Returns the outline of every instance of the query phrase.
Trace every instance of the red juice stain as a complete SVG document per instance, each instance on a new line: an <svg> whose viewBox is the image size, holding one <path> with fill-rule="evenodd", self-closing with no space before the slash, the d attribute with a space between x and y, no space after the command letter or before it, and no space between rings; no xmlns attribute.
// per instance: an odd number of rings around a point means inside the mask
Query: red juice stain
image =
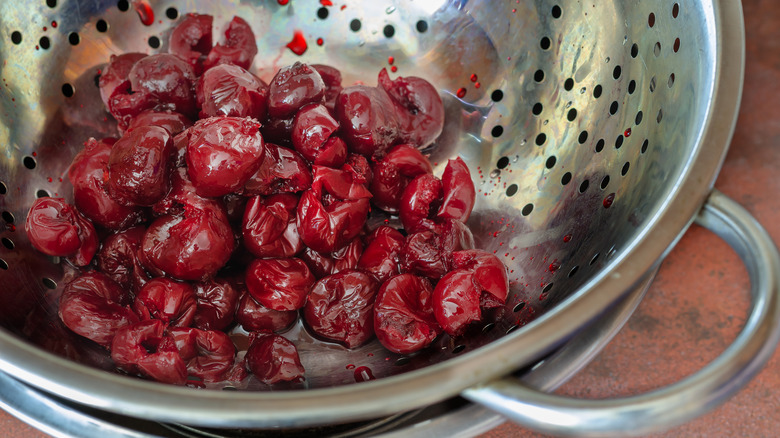
<svg viewBox="0 0 780 438"><path fill-rule="evenodd" d="M512 13L516 13L516 9L513 8L512 11Z"/></svg>
<svg viewBox="0 0 780 438"><path fill-rule="evenodd" d="M306 51L308 47L302 31L296 30L294 33L293 39L285 46L297 55L301 56Z"/></svg>
<svg viewBox="0 0 780 438"><path fill-rule="evenodd" d="M392 66L391 68L391 72L397 72L398 69L397 66Z"/></svg>
<svg viewBox="0 0 780 438"><path fill-rule="evenodd" d="M45 26L41 29L43 29L43 31L47 31L49 29Z"/></svg>
<svg viewBox="0 0 780 438"><path fill-rule="evenodd" d="M35 50L39 50L39 46L37 44L35 47Z"/></svg>
<svg viewBox="0 0 780 438"><path fill-rule="evenodd" d="M458 98L462 98L465 97L467 90L464 88L459 88L456 93L456 94Z"/></svg>
<svg viewBox="0 0 780 438"><path fill-rule="evenodd" d="M316 41L316 42L318 46L322 46L324 42L322 38L318 38Z"/></svg>
<svg viewBox="0 0 780 438"><path fill-rule="evenodd" d="M12 102L15 102L15 98L12 98Z"/></svg>
<svg viewBox="0 0 780 438"><path fill-rule="evenodd" d="M615 193L611 193L604 198L603 203L603 207L606 208L610 208L614 201L615 195Z"/></svg>
<svg viewBox="0 0 780 438"><path fill-rule="evenodd" d="M142 23L147 26L154 24L155 19L154 12L152 8L149 3L143 0L133 2L134 9L135 9Z"/></svg>
<svg viewBox="0 0 780 438"><path fill-rule="evenodd" d="M563 237L564 244L570 242L572 238L572 234L568 234Z"/></svg>
<svg viewBox="0 0 780 438"><path fill-rule="evenodd" d="M50 176L48 179L47 177L47 181L50 183L54 181L53 180Z"/></svg>
<svg viewBox="0 0 780 438"><path fill-rule="evenodd" d="M624 136L626 137L630 137L632 132L631 128L629 128L624 131Z"/></svg>
<svg viewBox="0 0 780 438"><path fill-rule="evenodd" d="M341 6L340 9L340 10L344 11L342 10L346 9L347 5L345 4Z"/></svg>
<svg viewBox="0 0 780 438"><path fill-rule="evenodd" d="M278 0L278 4L283 6L288 4L289 2L289 0Z"/></svg>
<svg viewBox="0 0 780 438"><path fill-rule="evenodd" d="M57 28L58 24L57 21L52 21L51 23L51 27L53 28Z"/></svg>
<svg viewBox="0 0 780 438"><path fill-rule="evenodd" d="M8 225L8 230L12 232L14 232L16 229L15 225L11 224Z"/></svg>
<svg viewBox="0 0 780 438"><path fill-rule="evenodd" d="M559 269L561 267L556 258L549 266L548 269L551 273L553 273Z"/></svg>
<svg viewBox="0 0 780 438"><path fill-rule="evenodd" d="M375 355L372 353L368 353L367 355L368 357L372 357Z"/></svg>
<svg viewBox="0 0 780 438"><path fill-rule="evenodd" d="M477 89L481 87L481 84L478 82L475 83L475 88L477 88Z"/></svg>
<svg viewBox="0 0 780 438"><path fill-rule="evenodd" d="M333 3L329 0L320 0L320 4L323 6L333 6Z"/></svg>
<svg viewBox="0 0 780 438"><path fill-rule="evenodd" d="M362 382L372 380L376 379L375 378L370 368L362 366L355 369L354 373L354 377L356 382Z"/></svg>
<svg viewBox="0 0 780 438"><path fill-rule="evenodd" d="M346 369L353 370L351 369L355 369L355 365L353 364L348 364L346 367Z"/></svg>
<svg viewBox="0 0 780 438"><path fill-rule="evenodd" d="M35 157L37 156L37 152L32 152L32 156Z"/></svg>
<svg viewBox="0 0 780 438"><path fill-rule="evenodd" d="M476 82L478 78L479 77L475 74L472 74L470 77L471 82Z"/></svg>
<svg viewBox="0 0 780 438"><path fill-rule="evenodd" d="M394 58L393 56L389 56L388 59L388 63L389 65L393 65L394 63Z"/></svg>

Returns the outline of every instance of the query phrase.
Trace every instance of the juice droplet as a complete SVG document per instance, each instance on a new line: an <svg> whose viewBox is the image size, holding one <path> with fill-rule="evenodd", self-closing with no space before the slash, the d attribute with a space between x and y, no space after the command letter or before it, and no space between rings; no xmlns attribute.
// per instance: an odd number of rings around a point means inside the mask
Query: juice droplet
<svg viewBox="0 0 780 438"><path fill-rule="evenodd" d="M632 132L631 128L629 128L624 131L624 136L626 137L630 137Z"/></svg>
<svg viewBox="0 0 780 438"><path fill-rule="evenodd" d="M318 46L322 46L324 42L322 38L318 38L316 41L316 42Z"/></svg>
<svg viewBox="0 0 780 438"><path fill-rule="evenodd" d="M37 156L37 152L32 152L32 156L35 157Z"/></svg>
<svg viewBox="0 0 780 438"><path fill-rule="evenodd" d="M52 21L51 23L51 27L53 28L57 28L58 24L57 21Z"/></svg>
<svg viewBox="0 0 780 438"><path fill-rule="evenodd" d="M50 176L48 179L47 177L47 181L50 183L54 181L53 180Z"/></svg>
<svg viewBox="0 0 780 438"><path fill-rule="evenodd" d="M398 69L397 66L392 66L391 69L392 72L397 72Z"/></svg>
<svg viewBox="0 0 780 438"><path fill-rule="evenodd" d="M376 379L375 378L371 371L368 367L362 366L355 369L354 373L354 377L356 382L362 382L372 380Z"/></svg>
<svg viewBox="0 0 780 438"><path fill-rule="evenodd" d="M516 13L516 9L514 7L512 10L512 13Z"/></svg>
<svg viewBox="0 0 780 438"><path fill-rule="evenodd" d="M341 6L340 9L340 10L344 11L342 10L346 9L347 5L345 4Z"/></svg>
<svg viewBox="0 0 780 438"><path fill-rule="evenodd" d="M571 242L572 236L571 234L568 234L563 237L564 244L565 243Z"/></svg>
<svg viewBox="0 0 780 438"><path fill-rule="evenodd" d="M8 226L8 230L12 232L14 232L16 230L16 226L12 224L9 224Z"/></svg>
<svg viewBox="0 0 780 438"><path fill-rule="evenodd" d="M143 0L133 2L134 9L135 9L142 23L147 26L154 24L155 19L154 12L151 6Z"/></svg>
<svg viewBox="0 0 780 438"><path fill-rule="evenodd" d="M289 2L289 0L278 0L278 4L283 6L288 4Z"/></svg>
<svg viewBox="0 0 780 438"><path fill-rule="evenodd" d="M389 65L393 65L394 63L394 58L393 56L389 56L388 59L388 63Z"/></svg>
<svg viewBox="0 0 780 438"><path fill-rule="evenodd" d="M470 77L471 82L476 82L478 78L479 77L475 74L472 74Z"/></svg>
<svg viewBox="0 0 780 438"><path fill-rule="evenodd" d="M353 364L348 364L346 367L346 369L353 370L351 369L355 369L355 365Z"/></svg>
<svg viewBox="0 0 780 438"><path fill-rule="evenodd" d="M43 28L43 31L47 31L48 29L45 25Z"/></svg>
<svg viewBox="0 0 780 438"><path fill-rule="evenodd" d="M456 93L456 94L458 98L462 98L465 97L467 90L464 88L459 88Z"/></svg>
<svg viewBox="0 0 780 438"><path fill-rule="evenodd" d="M474 86L476 87L474 88L480 88L481 86L482 85L478 82L476 82Z"/></svg>
<svg viewBox="0 0 780 438"><path fill-rule="evenodd" d="M560 265L556 259L549 265L548 270L552 273L556 272L560 267Z"/></svg>
<svg viewBox="0 0 780 438"><path fill-rule="evenodd" d="M308 47L305 39L303 34L300 30L296 30L293 37L292 41L286 45L291 51L297 55L303 55L306 51Z"/></svg>
<svg viewBox="0 0 780 438"><path fill-rule="evenodd" d="M320 0L320 4L324 6L333 6L333 3L329 0Z"/></svg>
<svg viewBox="0 0 780 438"><path fill-rule="evenodd" d="M604 198L603 203L603 207L606 208L610 208L614 201L615 195L615 193L611 193Z"/></svg>

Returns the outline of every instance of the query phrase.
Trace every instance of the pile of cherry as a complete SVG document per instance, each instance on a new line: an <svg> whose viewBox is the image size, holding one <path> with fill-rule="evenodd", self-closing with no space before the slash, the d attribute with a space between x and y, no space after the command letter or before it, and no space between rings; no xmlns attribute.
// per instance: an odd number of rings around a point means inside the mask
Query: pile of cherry
<svg viewBox="0 0 780 438"><path fill-rule="evenodd" d="M246 21L236 17L227 26L224 42L213 45L211 16L190 14L171 32L170 53L151 55L132 53L112 57L99 80L102 101L117 121L120 138L89 139L68 170L75 206L55 197L36 199L25 222L31 245L47 255L63 257L81 273L65 286L59 304L60 319L70 330L107 348L119 371L169 383L239 381L251 373L266 384L303 379L304 372L294 344L280 335L300 318L314 337L353 349L376 337L388 350L404 354L421 350L443 332L461 336L468 325L481 319L483 309L503 305L508 291L506 268L496 256L474 248L472 233L464 224L473 209L476 193L466 164L459 158L449 161L440 179L420 150L432 144L442 131L444 114L441 99L431 83L416 77L391 79L383 68L376 88L364 85L341 86L341 74L335 67L297 63L279 70L268 85L248 70L257 52L254 35ZM402 230L383 225L371 230L366 222L373 206L399 218ZM238 324L250 334L250 345L242 358L227 332Z"/></svg>

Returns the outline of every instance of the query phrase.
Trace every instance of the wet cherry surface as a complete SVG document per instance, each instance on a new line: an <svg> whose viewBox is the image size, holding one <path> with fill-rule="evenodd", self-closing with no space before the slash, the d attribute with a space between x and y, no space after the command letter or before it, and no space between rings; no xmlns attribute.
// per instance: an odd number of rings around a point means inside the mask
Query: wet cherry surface
<svg viewBox="0 0 780 438"><path fill-rule="evenodd" d="M383 283L378 293L374 307L374 327L378 339L388 350L398 353L405 354L412 353L426 347L440 334L442 330L434 316L432 295L434 290L427 279L409 274L402 274L393 277Z"/></svg>
<svg viewBox="0 0 780 438"><path fill-rule="evenodd" d="M256 259L249 265L246 275L246 285L249 292L257 301L265 306L274 310L285 311L300 309L304 306L309 292L315 280L308 267L302 260L295 258L279 258L275 259Z"/></svg>
<svg viewBox="0 0 780 438"><path fill-rule="evenodd" d="M248 369L262 382L270 385L283 381L295 381L302 380L304 375L304 369L300 361L296 347L292 342L279 335L266 333L257 333L247 351L245 358Z"/></svg>
<svg viewBox="0 0 780 438"><path fill-rule="evenodd" d="M47 198L36 199L32 204L25 223L25 230L30 241L34 248L47 255L68 257L78 266L88 265L98 248L98 239L96 231L91 222L79 213L77 209L60 198Z"/></svg>

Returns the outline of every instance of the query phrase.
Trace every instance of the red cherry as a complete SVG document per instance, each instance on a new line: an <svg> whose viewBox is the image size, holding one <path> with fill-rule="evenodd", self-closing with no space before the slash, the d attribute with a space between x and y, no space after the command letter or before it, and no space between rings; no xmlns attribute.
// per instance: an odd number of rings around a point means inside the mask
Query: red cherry
<svg viewBox="0 0 780 438"><path fill-rule="evenodd" d="M171 54L157 54L142 58L135 63L128 76L134 93L131 97L137 94L148 97L147 105L136 106L130 114L134 117L144 109L169 110L177 112L193 118L197 115L197 110L193 88L196 78L194 71L188 63Z"/></svg>
<svg viewBox="0 0 780 438"><path fill-rule="evenodd" d="M481 307L497 307L505 303L508 295L509 287L507 270L505 265L495 255L483 250L466 250L453 252L452 270L464 269L473 273L476 286L482 291Z"/></svg>
<svg viewBox="0 0 780 438"><path fill-rule="evenodd" d="M438 283L433 294L433 307L436 320L447 333L452 336L460 336L469 324L481 320L480 297L480 291L474 283L472 273L465 270L455 270L444 275Z"/></svg>
<svg viewBox="0 0 780 438"><path fill-rule="evenodd" d="M220 42L212 48L203 64L205 69L207 70L219 64L233 64L248 70L252 65L254 58L258 51L255 36L251 28L247 22L241 18L234 16L224 33L225 39L224 43Z"/></svg>
<svg viewBox="0 0 780 438"><path fill-rule="evenodd" d="M270 385L284 381L302 381L304 377L304 369L300 361L296 347L292 342L278 335L265 333L256 333L247 351L245 358L247 368L263 383Z"/></svg>
<svg viewBox="0 0 780 438"><path fill-rule="evenodd" d="M334 111L335 117L341 128L340 134L346 143L350 151L370 157L382 157L390 146L398 142L399 138L399 121L394 108L393 102L383 89L359 85L355 85L343 89L337 96Z"/></svg>
<svg viewBox="0 0 780 438"><path fill-rule="evenodd" d="M267 308L258 302L248 293L244 293L241 297L236 315L237 322L247 331L264 331L281 332L289 328L297 320L298 312L294 310L286 311L280 311Z"/></svg>
<svg viewBox="0 0 780 438"><path fill-rule="evenodd" d="M402 271L434 279L438 279L451 270L453 252L465 249L472 249L474 245L473 237L468 227L458 221L449 220L436 223L431 229L409 234L401 251L401 263Z"/></svg>
<svg viewBox="0 0 780 438"><path fill-rule="evenodd" d="M403 247L405 240L404 236L398 231L388 226L380 226L368 237L366 247L357 263L357 269L370 273L377 279L380 284L385 282L389 278L400 273L399 267L400 263L400 253Z"/></svg>
<svg viewBox="0 0 780 438"><path fill-rule="evenodd" d="M195 284L195 295L197 303L197 307L194 315L193 326L202 330L225 330L233 323L239 299L239 292L231 283L223 279L217 278Z"/></svg>
<svg viewBox="0 0 780 438"><path fill-rule="evenodd" d="M189 327L195 315L197 303L194 290L191 285L166 278L155 278L146 283L137 294L133 306L135 312L141 320L154 319L159 319L168 326L179 327Z"/></svg>
<svg viewBox="0 0 780 438"><path fill-rule="evenodd" d="M269 117L279 119L291 117L303 106L310 103L322 103L325 93L325 84L317 71L304 63L296 62L295 64L280 69L272 79L269 90L268 111Z"/></svg>
<svg viewBox="0 0 780 438"><path fill-rule="evenodd" d="M212 68L205 72L199 79L196 86L196 96L201 118L220 116L247 117L263 120L266 116L267 111L268 85L255 75L236 65L223 64Z"/></svg>
<svg viewBox="0 0 780 438"><path fill-rule="evenodd" d="M431 174L422 174L413 179L407 186L401 197L399 216L407 232L412 233L433 227L434 218L442 199L442 185L440 180Z"/></svg>
<svg viewBox="0 0 780 438"><path fill-rule="evenodd" d="M63 323L72 331L105 347L109 347L117 331L126 326L138 321L137 317L128 306L130 295L123 290L120 286L104 274L97 272L88 272L81 275L66 285L61 296L59 306L59 316Z"/></svg>
<svg viewBox="0 0 780 438"><path fill-rule="evenodd" d="M332 115L334 112L336 98L342 89L341 83L342 77L339 70L331 66L319 64L314 64L310 66L319 73L326 87L325 94L325 100L324 104L328 109L328 110Z"/></svg>
<svg viewBox="0 0 780 438"><path fill-rule="evenodd" d="M399 121L400 131L399 137L403 142L411 144L421 149L426 147L439 137L444 125L444 108L440 97L436 89L427 81L421 78L412 76L408 77L399 77L394 80L390 80L387 70L384 68L380 71L378 80L379 86L385 90L394 102Z"/></svg>
<svg viewBox="0 0 780 438"><path fill-rule="evenodd" d="M354 239L351 243L337 251L329 254L325 254L314 251L310 248L306 248L300 257L309 267L314 276L319 279L326 276L334 274L338 272L355 268L360 257L363 251L363 246L359 239Z"/></svg>
<svg viewBox="0 0 780 438"><path fill-rule="evenodd" d="M194 127L196 136L191 134L185 155L189 176L199 196L212 197L221 196L241 190L243 186L262 164L264 146L262 137L258 131L259 123L255 120L247 118L223 117L216 117L199 121Z"/></svg>
<svg viewBox="0 0 780 438"><path fill-rule="evenodd" d="M438 218L458 220L465 223L469 217L475 203L476 193L475 188L468 167L460 157L453 160L449 160L442 176L443 198L437 214Z"/></svg>
<svg viewBox="0 0 780 438"><path fill-rule="evenodd" d="M347 155L346 144L339 138L330 136L340 127L323 104L310 104L301 108L297 113L293 122L292 141L294 147L304 158L317 165L332 167L339 167L343 165Z"/></svg>
<svg viewBox="0 0 780 438"><path fill-rule="evenodd" d="M146 110L135 116L127 127L127 131L143 126L157 126L166 129L171 136L175 136L187 128L192 125L192 121L182 114L171 111L158 112L150 110Z"/></svg>
<svg viewBox="0 0 780 438"><path fill-rule="evenodd" d="M169 42L169 51L189 63L192 67L195 73L199 75L203 73L203 61L212 49L212 29L213 17L209 15L204 15L192 13L185 15L173 30L170 35Z"/></svg>
<svg viewBox="0 0 780 438"><path fill-rule="evenodd" d="M303 248L303 244L298 233L296 221L296 209L299 199L293 194L280 194L271 196L265 199L259 196L250 199L245 209L242 224L243 243L248 250L258 257L291 257L297 253Z"/></svg>
<svg viewBox="0 0 780 438"><path fill-rule="evenodd" d="M257 259L250 264L246 272L246 286L248 291L259 303L271 309L281 311L298 309L304 306L307 295L315 280L307 266L302 260L294 258L284 258L280 259Z"/></svg>
<svg viewBox="0 0 780 438"><path fill-rule="evenodd" d="M169 334L174 340L180 356L186 364L187 374L200 378L205 382L216 382L222 380L225 374L229 372L234 362L236 348L228 335L220 331L212 330L203 330L195 328L176 327L169 330Z"/></svg>
<svg viewBox="0 0 780 438"><path fill-rule="evenodd" d="M100 141L90 138L85 144L85 148L76 155L68 170L68 177L73 187L74 203L78 210L96 224L112 230L117 230L127 228L144 220L144 210L136 206L124 206L113 199L108 193L105 186L107 178L106 172L112 147L105 139Z"/></svg>
<svg viewBox="0 0 780 438"><path fill-rule="evenodd" d="M128 132L112 147L107 166L108 174L107 189L112 198L121 204L131 206L135 205L150 206L163 199L170 189L169 168L173 152L173 144L171 135L165 129L155 126L141 126Z"/></svg>
<svg viewBox="0 0 780 438"><path fill-rule="evenodd" d="M432 167L428 159L412 146L405 144L394 147L381 161L375 164L373 168L374 176L370 188L373 195L372 202L381 209L391 213L398 213L402 195L411 180L422 174L432 174Z"/></svg>
<svg viewBox="0 0 780 438"><path fill-rule="evenodd" d="M31 207L25 222L25 230L32 246L39 251L52 256L69 257L69 260L77 266L87 266L98 249L98 238L94 227L91 222L80 214L76 208L67 203L61 198L44 197L36 199Z"/></svg>
<svg viewBox="0 0 780 438"><path fill-rule="evenodd" d="M374 326L377 337L381 344L391 351L401 354L409 354L420 350L430 345L433 341L442 331L434 316L432 301L433 288L427 279L409 274L400 274L383 283L378 293L374 307Z"/></svg>
<svg viewBox="0 0 780 438"><path fill-rule="evenodd" d="M344 345L348 348L355 348L367 342L374 335L373 324L373 307L378 285L371 276L359 271L347 270L325 277L317 282L311 290L303 314L307 324L318 336Z"/></svg>
<svg viewBox="0 0 780 438"><path fill-rule="evenodd" d="M118 331L111 344L111 357L118 367L132 374L139 374L160 382L182 385L186 382L187 374L187 368L179 353L174 340L171 336L165 333L165 324L159 320L152 319L125 326Z"/></svg>
<svg viewBox="0 0 780 438"><path fill-rule="evenodd" d="M112 55L109 63L103 70L99 80L99 86L101 98L107 110L114 115L114 112L111 106L111 98L118 94L127 95L131 89L130 81L128 78L130 72L135 63L148 55L141 53L127 53L119 55Z"/></svg>

